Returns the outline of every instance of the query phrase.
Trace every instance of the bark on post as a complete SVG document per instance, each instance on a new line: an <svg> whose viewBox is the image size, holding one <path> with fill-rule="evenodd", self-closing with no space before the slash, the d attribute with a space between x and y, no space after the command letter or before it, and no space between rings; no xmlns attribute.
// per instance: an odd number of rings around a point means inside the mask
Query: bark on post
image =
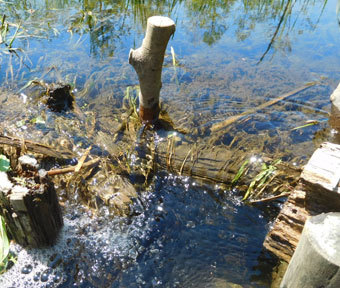
<svg viewBox="0 0 340 288"><path fill-rule="evenodd" d="M298 287L302 288L306 287L340 287L340 213L328 213L311 217L306 223L304 228L298 245L285 274L280 287L284 288L289 287Z"/></svg>
<svg viewBox="0 0 340 288"><path fill-rule="evenodd" d="M338 132L335 136L334 142L336 143L340 143L340 82L339 84L330 97L331 103L332 104L331 107L330 124L332 128L337 130Z"/></svg>
<svg viewBox="0 0 340 288"><path fill-rule="evenodd" d="M159 112L159 98L160 90L162 85L161 80L162 64L163 66L164 55L170 36L175 32L175 25L174 21L167 17L159 16L155 16L148 18L146 34L141 47L135 50L131 49L129 56L129 62L134 68L138 76L140 84L139 105L139 112L142 122L152 122L158 118Z"/></svg>

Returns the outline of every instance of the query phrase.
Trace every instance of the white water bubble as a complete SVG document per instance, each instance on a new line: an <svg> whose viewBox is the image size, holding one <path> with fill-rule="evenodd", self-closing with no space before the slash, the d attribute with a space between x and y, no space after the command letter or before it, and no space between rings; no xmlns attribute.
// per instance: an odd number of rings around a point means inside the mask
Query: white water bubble
<svg viewBox="0 0 340 288"><path fill-rule="evenodd" d="M28 98L26 94L22 93L20 93L20 95L24 104L26 104L27 100L27 98Z"/></svg>

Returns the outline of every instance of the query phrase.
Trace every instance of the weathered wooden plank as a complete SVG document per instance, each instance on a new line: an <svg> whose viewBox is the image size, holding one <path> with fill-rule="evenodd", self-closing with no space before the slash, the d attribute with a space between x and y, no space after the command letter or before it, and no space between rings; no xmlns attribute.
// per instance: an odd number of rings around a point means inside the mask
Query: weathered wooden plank
<svg viewBox="0 0 340 288"><path fill-rule="evenodd" d="M339 186L340 174L340 145L329 143L323 143L320 148L316 150L303 170L300 179L300 185L292 192L274 223L272 230L267 235L263 244L266 249L284 261L289 262L294 252L301 235L302 230L306 220L310 217L321 213L334 212L340 212L340 190Z"/></svg>
<svg viewBox="0 0 340 288"><path fill-rule="evenodd" d="M289 261L293 254L297 244L306 219L310 216L309 212L305 210L304 204L305 200L306 192L302 190L297 189L292 192L274 223L273 228L267 235L263 244L266 249L271 252L279 258L289 263Z"/></svg>

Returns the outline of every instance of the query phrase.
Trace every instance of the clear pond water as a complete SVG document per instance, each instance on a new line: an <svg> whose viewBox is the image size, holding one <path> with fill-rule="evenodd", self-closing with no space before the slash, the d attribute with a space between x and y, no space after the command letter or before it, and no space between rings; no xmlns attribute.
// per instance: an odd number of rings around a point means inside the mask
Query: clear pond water
<svg viewBox="0 0 340 288"><path fill-rule="evenodd" d="M212 146L223 145L235 151L235 155L250 154L280 159L301 166L323 140L337 141L338 134L328 125L329 96L340 80L340 32L337 1L284 1L126 1L0 1L0 16L5 15L0 44L0 132L6 134L55 145L60 138L71 139L76 152L97 141L96 136L88 137L86 127L88 119L95 115L94 135L108 131L119 118L126 88L138 85L137 76L127 61L130 48L139 47L142 41L147 17L158 14L169 16L176 22L176 32L170 40L166 54L163 71L162 104L177 127L188 130L187 140L205 142ZM12 249L18 256L18 261L9 271L0 276L0 287L239 287L267 287L270 283L270 271L261 252L263 240L277 211L276 204L269 204L252 207L243 204L235 192L197 183L192 179L159 172L154 178L149 188L133 203L131 216L127 218L113 218L103 209L98 216L89 215L90 211L71 199L64 206L65 226L56 247L39 250L24 250L13 244ZM73 86L77 104L83 114L83 119L72 113L53 113L37 100L37 93L26 84L35 79L47 82L66 82ZM275 105L249 115L226 130L214 134L209 131L213 125L312 81L318 81L316 85ZM317 120L319 124L292 131L309 120ZM175 51L177 64L173 67L170 46Z"/></svg>

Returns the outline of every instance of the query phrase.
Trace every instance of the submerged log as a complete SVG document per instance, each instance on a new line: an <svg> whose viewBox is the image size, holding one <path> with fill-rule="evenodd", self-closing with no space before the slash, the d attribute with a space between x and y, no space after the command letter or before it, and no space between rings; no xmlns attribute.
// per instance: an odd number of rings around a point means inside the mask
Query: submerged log
<svg viewBox="0 0 340 288"><path fill-rule="evenodd" d="M63 224L61 211L54 186L47 174L43 169L38 172L34 171L25 171L24 176L13 177L13 176L8 177L7 172L0 172L0 213L4 218L10 235L15 239L17 243L23 246L38 247L52 245L56 240L59 231ZM21 165L32 165L26 162Z"/></svg>
<svg viewBox="0 0 340 288"><path fill-rule="evenodd" d="M275 255L280 259L289 262L295 250L305 223L308 218L321 213L334 212L340 212L340 190L339 186L340 174L340 146L332 143L324 143L315 152L304 169L300 177L301 183L289 197L280 213L276 219L272 229L267 235L263 244L266 249Z"/></svg>
<svg viewBox="0 0 340 288"><path fill-rule="evenodd" d="M281 283L281 288L292 287L306 288L313 287L322 287L335 288L340 286L340 213L327 213L314 216L307 220L302 233L300 240Z"/></svg>
<svg viewBox="0 0 340 288"><path fill-rule="evenodd" d="M135 50L131 49L129 56L129 62L134 68L138 76L140 84L139 103L139 111L142 121L151 122L157 119L159 114L159 98L160 90L162 85L161 80L161 74L165 50L170 37L175 31L175 25L174 21L167 17L158 16L154 16L149 18L148 17L146 34L141 47Z"/></svg>
<svg viewBox="0 0 340 288"><path fill-rule="evenodd" d="M75 155L72 151L64 149L57 149L50 146L35 142L28 140L17 138L17 137L1 135L0 133L0 144L4 145L8 145L14 147L25 150L26 149L29 151L41 154L59 159L69 159L74 157Z"/></svg>
<svg viewBox="0 0 340 288"><path fill-rule="evenodd" d="M248 155L244 154L242 159L238 159L237 164L233 160L233 152L225 147L212 147L201 144L181 144L177 143L175 138L169 140L166 142L160 143L157 148L157 164L162 168L166 170L180 175L184 175L202 179L208 181L219 183L230 183L232 179L237 172L240 161L244 161Z"/></svg>

